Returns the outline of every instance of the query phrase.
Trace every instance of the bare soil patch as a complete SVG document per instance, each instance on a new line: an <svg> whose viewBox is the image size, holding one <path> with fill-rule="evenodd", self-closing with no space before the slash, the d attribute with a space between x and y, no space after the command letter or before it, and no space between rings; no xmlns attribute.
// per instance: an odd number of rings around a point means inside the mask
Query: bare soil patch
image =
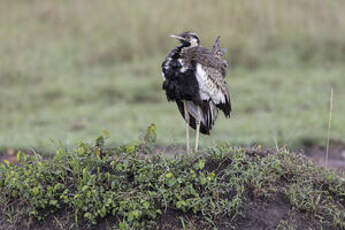
<svg viewBox="0 0 345 230"><path fill-rule="evenodd" d="M326 147L322 147L309 142L305 142L302 147L301 152L305 154L308 158L320 165L325 166L330 169L342 172L345 172L345 144L340 142L334 141L330 142L328 157L328 162L327 167L325 164L325 159L327 150Z"/></svg>

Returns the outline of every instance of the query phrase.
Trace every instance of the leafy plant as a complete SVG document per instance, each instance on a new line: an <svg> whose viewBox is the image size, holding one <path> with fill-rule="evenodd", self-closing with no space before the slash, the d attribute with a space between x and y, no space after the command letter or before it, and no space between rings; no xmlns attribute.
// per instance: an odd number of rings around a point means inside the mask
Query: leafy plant
<svg viewBox="0 0 345 230"><path fill-rule="evenodd" d="M69 225L83 228L97 224L101 219L112 217L114 221L114 227L118 229L151 229L160 228L159 224L170 211L176 214L176 222L184 228L192 225L188 221L192 220L204 228L213 228L220 224L235 228L239 218L246 215L245 208L249 200L260 200L268 202L275 199L277 195L284 196L291 206L291 213L307 213L316 217L322 227L344 228L345 181L331 172L317 168L303 158L284 149L276 154L257 155L247 150L227 145L219 145L200 155L191 155L174 158L166 158L156 155L146 158L141 158L141 149L136 145L125 145L112 149L105 149L104 137L98 137L94 146L81 142L72 152L60 147L52 160L45 160L38 154L32 156L21 153L17 153L17 164L6 162L0 165L0 206L4 213L8 213L7 224L15 227L30 216L39 221L58 214L62 210L67 211L73 220ZM153 124L148 129L146 139L147 143L154 141L156 128ZM288 222L281 221L280 228L286 227Z"/></svg>

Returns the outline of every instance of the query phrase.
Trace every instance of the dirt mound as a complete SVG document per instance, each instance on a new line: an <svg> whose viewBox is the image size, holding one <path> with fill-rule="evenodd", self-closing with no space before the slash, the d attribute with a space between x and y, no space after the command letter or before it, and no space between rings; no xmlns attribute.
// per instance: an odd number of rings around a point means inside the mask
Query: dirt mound
<svg viewBox="0 0 345 230"><path fill-rule="evenodd" d="M282 197L280 197L274 200L269 203L262 202L252 201L247 204L244 209L247 214L241 221L239 225L239 229L253 230L268 229L275 229L279 225L281 220L286 219L288 216L289 211L291 207L289 203L283 200Z"/></svg>
<svg viewBox="0 0 345 230"><path fill-rule="evenodd" d="M152 148L151 154L147 154L150 148L145 149L144 155L142 145L128 145L109 150L100 145L92 146L82 143L74 151L58 150L54 159L42 159L37 153L16 155L19 161L13 165L9 159L0 168L0 229L132 229L214 229L272 229L340 229L345 228L343 211L345 207L345 181L334 173L321 167L316 166L305 157L291 152L284 148L278 151L259 147L244 148L225 145L220 145L195 155L176 154L176 157L162 157L159 152L169 153L174 152L182 153L182 149L170 148Z"/></svg>

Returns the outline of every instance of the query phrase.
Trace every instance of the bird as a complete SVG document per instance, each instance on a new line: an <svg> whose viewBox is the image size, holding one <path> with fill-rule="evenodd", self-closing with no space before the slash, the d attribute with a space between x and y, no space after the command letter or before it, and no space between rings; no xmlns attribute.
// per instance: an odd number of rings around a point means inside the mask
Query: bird
<svg viewBox="0 0 345 230"><path fill-rule="evenodd" d="M213 46L212 51L200 46L200 39L197 33L189 31L174 35L170 35L170 37L177 39L179 43L175 48L171 50L161 65L161 74L163 79L162 88L165 92L168 101L175 101L179 111L184 119L186 124L186 152L190 154L190 148L189 127L196 129L194 151L198 153L199 139L199 133L210 135L210 132L213 127L220 109L223 112L226 118L230 118L231 106L230 94L225 79L228 64L224 58L226 50L219 47L219 41L220 37L218 36Z"/></svg>

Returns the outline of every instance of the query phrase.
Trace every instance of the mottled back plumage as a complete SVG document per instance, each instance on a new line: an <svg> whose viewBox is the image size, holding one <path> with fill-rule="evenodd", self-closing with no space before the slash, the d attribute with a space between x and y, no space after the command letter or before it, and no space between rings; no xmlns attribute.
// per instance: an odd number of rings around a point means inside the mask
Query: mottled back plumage
<svg viewBox="0 0 345 230"><path fill-rule="evenodd" d="M217 107L221 108L226 116L230 116L231 108L231 104L230 95L227 88L227 84L225 80L226 74L226 70L228 67L228 62L222 57L226 54L226 49L220 48L219 43L220 37L218 36L213 47L211 51L203 47L199 46L187 48L183 48L181 51L181 58L183 58L186 68L190 68L194 62L201 64L209 79L214 83L214 87L221 90L225 97L226 103L220 103ZM230 104L228 105L224 105L222 104Z"/></svg>

